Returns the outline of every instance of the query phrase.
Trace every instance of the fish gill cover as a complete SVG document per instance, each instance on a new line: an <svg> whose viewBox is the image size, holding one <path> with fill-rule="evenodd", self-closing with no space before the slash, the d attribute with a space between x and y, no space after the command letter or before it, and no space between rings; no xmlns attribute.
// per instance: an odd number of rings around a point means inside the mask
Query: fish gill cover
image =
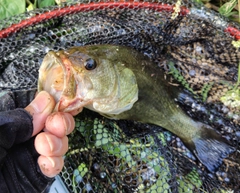
<svg viewBox="0 0 240 193"><path fill-rule="evenodd" d="M180 106L189 116L210 126L220 133L237 150L226 158L216 172L209 172L185 146L179 138L163 128L148 124L124 120L118 121L110 120L88 110L84 111L75 117L76 125L75 131L70 135L70 147L68 152L65 156L65 166L60 175L70 192L199 192L239 192L240 164L239 147L240 143L239 86L239 77L238 68L240 61L239 43L240 35L240 26L230 22L216 13L204 8L200 5L190 1L164 1L78 1L57 7L38 9L0 22L0 110L6 110L25 106L33 99L37 86L38 70L46 53L51 50L56 51L76 46L96 44L109 44L129 46L147 56L156 64L156 68L164 70L171 84L186 88L176 99L176 105Z"/></svg>

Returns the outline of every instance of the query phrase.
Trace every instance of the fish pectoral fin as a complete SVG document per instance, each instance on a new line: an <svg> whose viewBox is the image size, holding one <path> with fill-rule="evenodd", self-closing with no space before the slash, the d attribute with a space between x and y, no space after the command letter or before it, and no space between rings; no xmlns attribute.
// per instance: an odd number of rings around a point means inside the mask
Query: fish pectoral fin
<svg viewBox="0 0 240 193"><path fill-rule="evenodd" d="M235 151L235 148L229 145L226 140L214 131L210 129L208 129L207 133L204 134L204 136L198 137L192 140L193 144L189 146L193 147L192 149L196 156L207 168L210 172L214 172L221 165L224 158L225 158L231 153Z"/></svg>

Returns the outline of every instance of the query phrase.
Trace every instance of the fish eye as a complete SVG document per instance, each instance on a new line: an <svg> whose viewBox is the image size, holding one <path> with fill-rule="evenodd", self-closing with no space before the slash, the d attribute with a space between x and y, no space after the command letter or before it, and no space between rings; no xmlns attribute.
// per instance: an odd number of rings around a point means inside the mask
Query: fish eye
<svg viewBox="0 0 240 193"><path fill-rule="evenodd" d="M89 58L85 61L84 65L87 70L92 70L96 68L97 64L95 60L91 58Z"/></svg>

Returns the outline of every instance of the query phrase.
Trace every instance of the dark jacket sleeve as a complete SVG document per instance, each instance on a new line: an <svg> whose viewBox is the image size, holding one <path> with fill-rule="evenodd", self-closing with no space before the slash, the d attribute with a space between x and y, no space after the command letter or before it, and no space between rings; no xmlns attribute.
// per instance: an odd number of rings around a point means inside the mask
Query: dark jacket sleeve
<svg viewBox="0 0 240 193"><path fill-rule="evenodd" d="M32 119L31 115L23 109L18 109L10 111L0 112L0 188L1 192L8 193L17 193L15 192L22 193L30 192L34 193L41 192L54 181L52 178L48 178L42 174L38 166L37 162L38 156L39 156L34 147L34 138L31 137L33 130Z"/></svg>

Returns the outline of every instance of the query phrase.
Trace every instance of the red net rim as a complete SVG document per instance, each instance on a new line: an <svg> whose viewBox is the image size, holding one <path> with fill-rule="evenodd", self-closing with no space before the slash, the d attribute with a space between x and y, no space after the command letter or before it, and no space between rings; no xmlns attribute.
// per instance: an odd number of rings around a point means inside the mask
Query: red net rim
<svg viewBox="0 0 240 193"><path fill-rule="evenodd" d="M122 9L126 8L133 9L139 8L152 9L159 12L164 11L171 13L175 12L174 11L174 5L156 3L144 2L99 2L97 3L93 2L95 3L83 4L77 4L61 8L54 9L50 11L42 13L27 19L23 20L20 22L16 24L14 24L7 28L1 30L0 33L0 39L5 38L12 34L13 33L15 33L24 28L41 22L47 20L51 19L70 14L81 12L85 12L95 10L100 10L108 8L109 9L117 8ZM229 25L229 26L225 27L224 31L228 33L232 36L237 40L240 40L240 31L236 28ZM182 6L180 9L180 15L186 15L191 13L191 9L187 9L187 8Z"/></svg>

